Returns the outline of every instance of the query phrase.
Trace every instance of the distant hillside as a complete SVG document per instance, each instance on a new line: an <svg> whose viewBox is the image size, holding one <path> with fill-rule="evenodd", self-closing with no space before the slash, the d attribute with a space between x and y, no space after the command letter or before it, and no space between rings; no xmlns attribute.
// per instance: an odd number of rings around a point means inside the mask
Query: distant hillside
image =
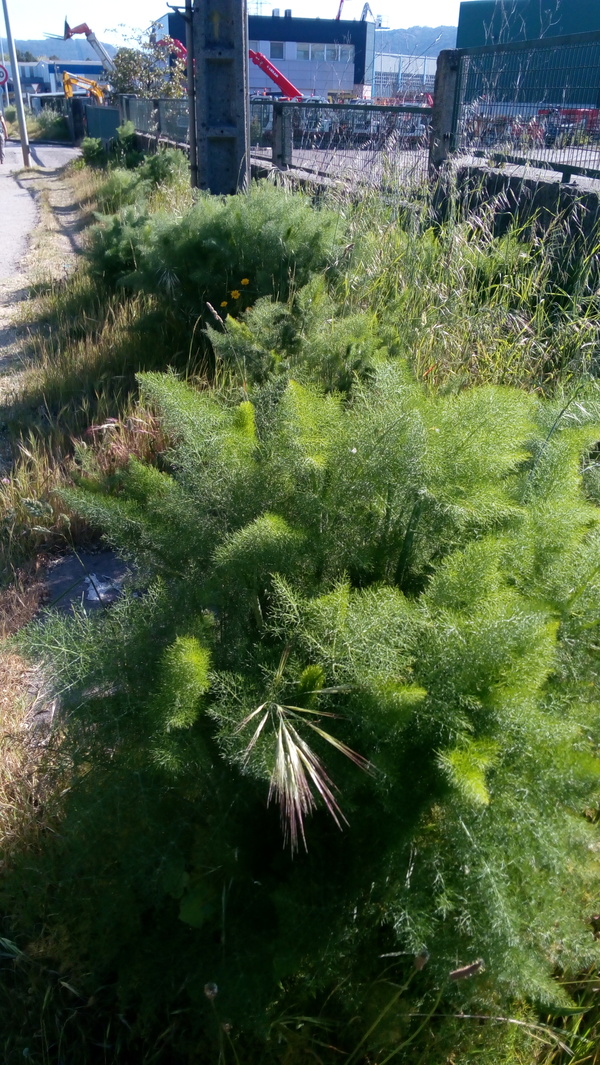
<svg viewBox="0 0 600 1065"><path fill-rule="evenodd" d="M456 48L457 26L414 26L407 29L379 30L375 33L376 51L408 55L423 56L437 56L442 49ZM440 39L436 41L438 35Z"/></svg>
<svg viewBox="0 0 600 1065"><path fill-rule="evenodd" d="M62 61L96 59L95 53L85 38L73 38L69 40L46 39L40 40L16 40L15 44L18 49L24 52L28 51L38 58L56 56ZM104 46L112 57L117 50L113 45L105 44Z"/></svg>

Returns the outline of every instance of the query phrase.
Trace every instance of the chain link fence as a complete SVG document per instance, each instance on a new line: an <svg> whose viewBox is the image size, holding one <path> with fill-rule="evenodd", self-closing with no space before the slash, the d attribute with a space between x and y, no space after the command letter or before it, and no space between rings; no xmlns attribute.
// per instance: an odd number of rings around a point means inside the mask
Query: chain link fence
<svg viewBox="0 0 600 1065"><path fill-rule="evenodd" d="M565 181L574 174L600 178L600 32L570 36L458 51L453 138L453 149L456 156L472 155L500 162L562 172Z"/></svg>

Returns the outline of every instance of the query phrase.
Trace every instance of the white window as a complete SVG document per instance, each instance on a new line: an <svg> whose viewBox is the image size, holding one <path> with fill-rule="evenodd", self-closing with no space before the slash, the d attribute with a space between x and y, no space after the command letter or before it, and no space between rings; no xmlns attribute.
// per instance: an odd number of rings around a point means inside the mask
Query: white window
<svg viewBox="0 0 600 1065"><path fill-rule="evenodd" d="M354 46L348 45L341 45L340 48L340 61L348 64L354 62Z"/></svg>
<svg viewBox="0 0 600 1065"><path fill-rule="evenodd" d="M249 41L248 44L249 49L253 51L258 52L260 51L259 45L259 41Z"/></svg>
<svg viewBox="0 0 600 1065"><path fill-rule="evenodd" d="M311 59L314 61L323 61L325 58L325 44L311 44Z"/></svg>
<svg viewBox="0 0 600 1065"><path fill-rule="evenodd" d="M270 59L284 59L284 46L283 42L270 42Z"/></svg>
<svg viewBox="0 0 600 1065"><path fill-rule="evenodd" d="M339 58L339 47L336 45L326 45L326 49L325 54L326 60L330 62L336 62Z"/></svg>
<svg viewBox="0 0 600 1065"><path fill-rule="evenodd" d="M296 58L299 60L310 60L310 44L306 43L297 43L296 48Z"/></svg>

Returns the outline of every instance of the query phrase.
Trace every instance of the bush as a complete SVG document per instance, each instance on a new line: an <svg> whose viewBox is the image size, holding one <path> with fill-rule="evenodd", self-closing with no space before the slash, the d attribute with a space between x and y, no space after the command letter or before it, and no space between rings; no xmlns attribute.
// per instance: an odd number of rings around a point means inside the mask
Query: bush
<svg viewBox="0 0 600 1065"><path fill-rule="evenodd" d="M97 198L100 214L116 214L124 207L138 203L142 206L158 186L171 187L181 179L187 167L187 162L182 152L173 149L168 149L149 156L134 170L117 167L110 170L106 180L99 190Z"/></svg>
<svg viewBox="0 0 600 1065"><path fill-rule="evenodd" d="M175 307L190 320L209 317L207 301L220 312L236 316L259 298L268 295L285 301L291 289L304 286L313 274L331 271L344 246L344 224L338 213L326 209L314 210L308 197L288 193L265 182L254 186L249 195L222 198L202 196L196 206L180 219L164 216L153 216L138 242L131 232L131 217L127 214L121 222L117 219L95 231L90 251L92 270L113 285L125 283L159 295L170 308ZM130 243L131 251L120 274L114 271L114 247L121 248L124 242ZM128 269L133 260L136 269Z"/></svg>
<svg viewBox="0 0 600 1065"><path fill-rule="evenodd" d="M317 276L297 292L293 301L281 303L264 296L245 312L239 321L229 316L220 329L208 325L206 329L219 369L226 369L233 380L256 383L265 382L270 374L291 372L305 380L312 380L330 391L350 392L357 379L368 379L379 357L387 353L379 325L374 315L363 312L341 316L323 277Z"/></svg>
<svg viewBox="0 0 600 1065"><path fill-rule="evenodd" d="M49 108L44 108L36 115L35 120L38 131L38 136L45 139L54 140L68 140L70 135L67 121L64 115L60 114Z"/></svg>
<svg viewBox="0 0 600 1065"><path fill-rule="evenodd" d="M17 116L16 107L13 105L7 105L4 109L4 116L7 123L15 123Z"/></svg>
<svg viewBox="0 0 600 1065"><path fill-rule="evenodd" d="M102 144L102 141L98 138L85 137L81 143L82 156L86 165L93 167L102 167L106 165L107 159L107 154Z"/></svg>
<svg viewBox="0 0 600 1065"><path fill-rule="evenodd" d="M113 289L134 276L144 247L152 237L152 221L142 207L128 206L102 223L102 225L92 229L89 246L89 253L91 260L91 274ZM132 188L129 182L125 182L125 188Z"/></svg>
<svg viewBox="0 0 600 1065"><path fill-rule="evenodd" d="M155 186L174 183L184 171L187 172L189 164L183 152L177 149L161 149L155 153L146 156L138 171L141 179L146 180Z"/></svg>
<svg viewBox="0 0 600 1065"><path fill-rule="evenodd" d="M128 120L116 129L116 136L112 142L110 154L112 160L116 165L125 167L128 169L133 169L139 166L142 162L144 158L144 154L139 149L137 145L137 136L133 122Z"/></svg>
<svg viewBox="0 0 600 1065"><path fill-rule="evenodd" d="M559 1011L569 1000L551 974L571 973L600 960L588 917L597 882L593 818L598 799L597 625L600 590L598 510L582 494L580 460L600 437L598 393L548 403L509 389L486 387L443 397L427 396L399 365L381 364L350 405L292 382L269 382L237 406L158 374L141 378L143 398L159 411L165 433L175 442L164 473L134 462L108 479L86 478L68 500L136 562L145 595L126 599L101 618L52 619L30 631L26 646L47 660L65 700L63 766L72 760L75 786L69 789L60 773L54 832L40 841L35 858L13 854L3 873L2 902L31 953L74 985L84 1001L97 987L129 1025L120 1045L152 1047L153 1061L212 1060L225 1030L244 1048L270 1041L274 1060L303 1061L311 1056L290 1018L303 1020L325 1060L415 1060L422 1016L446 999L442 1013L504 1012L525 996ZM167 1025L169 1045L162 1051L155 1041Z"/></svg>
<svg viewBox="0 0 600 1065"><path fill-rule="evenodd" d="M117 214L123 207L130 206L137 202L141 203L144 198L144 188L141 184L137 172L119 168L109 171L106 180L98 191L97 200L99 212L103 214Z"/></svg>

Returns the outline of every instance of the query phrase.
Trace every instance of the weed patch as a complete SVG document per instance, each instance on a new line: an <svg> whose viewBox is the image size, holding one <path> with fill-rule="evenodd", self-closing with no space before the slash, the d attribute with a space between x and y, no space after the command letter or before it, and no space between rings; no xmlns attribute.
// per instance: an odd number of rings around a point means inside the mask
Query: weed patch
<svg viewBox="0 0 600 1065"><path fill-rule="evenodd" d="M44 800L30 771L6 822L1 892L9 992L1 1008L7 1062L30 1055L31 1031L41 1060L153 1064L199 1061L374 1065L475 1060L504 1065L594 1060L596 1024L591 978L599 963L595 921L597 806L598 449L600 404L594 378L598 335L596 262L581 244L565 258L569 229L563 218L544 242L532 226L494 235L492 211L434 226L425 198L401 206L374 195L321 203L263 184L244 197L191 200L178 159L165 153L133 169L77 173L82 199L106 212L93 233L87 265L39 295L24 391L9 415L18 461L1 494L7 571L39 549L101 533L135 564L138 584L101 616L50 617L21 633L21 648L44 665L62 702L61 720L43 759ZM28 620L36 588L24 578L0 600ZM22 764L16 747L7 753L7 790Z"/></svg>

